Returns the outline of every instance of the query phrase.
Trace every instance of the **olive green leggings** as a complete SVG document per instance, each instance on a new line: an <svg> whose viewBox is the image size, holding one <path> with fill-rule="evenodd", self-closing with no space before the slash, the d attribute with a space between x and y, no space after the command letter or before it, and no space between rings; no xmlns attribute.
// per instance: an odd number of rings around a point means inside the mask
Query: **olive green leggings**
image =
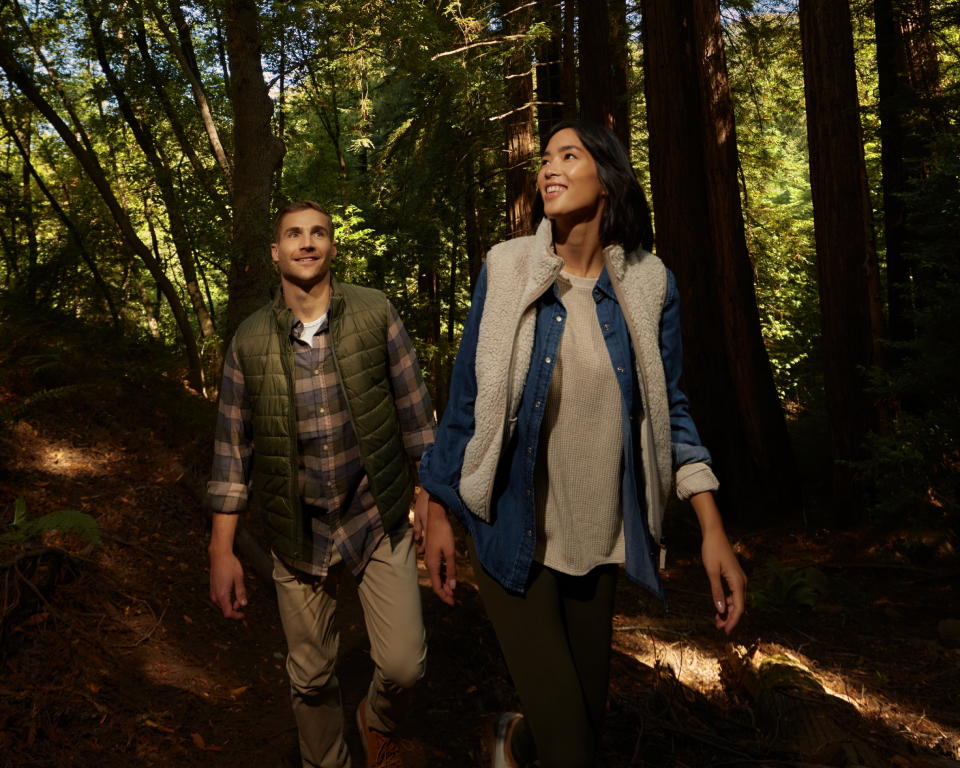
<svg viewBox="0 0 960 768"><path fill-rule="evenodd" d="M511 745L514 758L521 767L540 759L541 768L592 768L600 738L608 690L614 600L618 570L616 565L599 566L583 576L569 576L534 562L524 596L509 592L481 568L472 539L468 537L469 551L484 606L493 625L523 707L524 717L514 730Z"/></svg>

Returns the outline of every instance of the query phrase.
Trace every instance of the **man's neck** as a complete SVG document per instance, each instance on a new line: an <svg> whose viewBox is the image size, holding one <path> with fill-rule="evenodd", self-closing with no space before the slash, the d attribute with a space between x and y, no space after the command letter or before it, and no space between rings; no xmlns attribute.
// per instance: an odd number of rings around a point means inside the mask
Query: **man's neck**
<svg viewBox="0 0 960 768"><path fill-rule="evenodd" d="M296 317L303 323L310 323L320 318L327 312L331 291L331 282L329 273L323 280L310 286L306 286L293 283L284 278L281 279L285 304L291 309Z"/></svg>

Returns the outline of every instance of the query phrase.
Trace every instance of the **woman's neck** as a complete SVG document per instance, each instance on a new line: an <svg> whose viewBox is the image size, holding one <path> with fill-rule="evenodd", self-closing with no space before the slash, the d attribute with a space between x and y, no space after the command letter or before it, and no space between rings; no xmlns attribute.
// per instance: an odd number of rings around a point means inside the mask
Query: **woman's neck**
<svg viewBox="0 0 960 768"><path fill-rule="evenodd" d="M599 234L599 217L572 223L559 218L553 222L554 244L557 255L564 261L564 271L576 277L593 278L599 277L604 267L603 247Z"/></svg>

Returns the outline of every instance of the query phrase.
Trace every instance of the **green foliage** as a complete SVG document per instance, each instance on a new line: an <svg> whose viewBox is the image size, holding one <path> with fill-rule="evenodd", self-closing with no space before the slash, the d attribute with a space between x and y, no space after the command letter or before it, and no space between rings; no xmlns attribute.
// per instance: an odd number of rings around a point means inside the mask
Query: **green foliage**
<svg viewBox="0 0 960 768"><path fill-rule="evenodd" d="M25 500L21 493L15 503L15 515L9 531L0 535L0 540L18 544L23 544L44 533L55 531L61 534L71 532L77 535L84 541L102 547L102 541L96 520L88 514L73 510L61 510L53 512L31 521L27 516Z"/></svg>
<svg viewBox="0 0 960 768"><path fill-rule="evenodd" d="M748 594L748 598L752 606L769 613L781 613L815 605L818 600L818 589L808 582L807 575L804 570L782 566L776 557L770 557L763 568L757 570L752 577Z"/></svg>
<svg viewBox="0 0 960 768"><path fill-rule="evenodd" d="M905 357L901 366L891 372L874 374L875 392L891 404L891 413L881 433L869 435L867 459L850 464L858 473L875 519L882 522L899 522L908 517L924 518L930 521L956 521L960 504L960 369L957 365L960 343L956 330L960 325L960 252L956 235L960 227L960 136L946 136L933 143L933 162L926 179L915 183L906 197L916 238L909 246L913 275L915 340L895 347Z"/></svg>

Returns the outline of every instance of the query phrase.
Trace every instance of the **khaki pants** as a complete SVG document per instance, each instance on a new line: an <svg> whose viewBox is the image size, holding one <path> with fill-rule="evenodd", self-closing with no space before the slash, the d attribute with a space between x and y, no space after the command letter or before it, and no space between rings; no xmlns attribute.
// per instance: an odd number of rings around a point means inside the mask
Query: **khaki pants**
<svg viewBox="0 0 960 768"><path fill-rule="evenodd" d="M338 553L334 549L332 565L325 579L292 571L274 554L274 574L282 622L288 645L287 670L291 683L292 704L298 727L303 765L310 768L351 768L350 754L343 740L343 715L339 684L335 672L340 635L334 623L339 578L344 569ZM426 647L412 530L408 525L383 538L366 567L358 586L375 668L366 701L367 727L385 733L393 732L405 714L413 687L425 672Z"/></svg>

